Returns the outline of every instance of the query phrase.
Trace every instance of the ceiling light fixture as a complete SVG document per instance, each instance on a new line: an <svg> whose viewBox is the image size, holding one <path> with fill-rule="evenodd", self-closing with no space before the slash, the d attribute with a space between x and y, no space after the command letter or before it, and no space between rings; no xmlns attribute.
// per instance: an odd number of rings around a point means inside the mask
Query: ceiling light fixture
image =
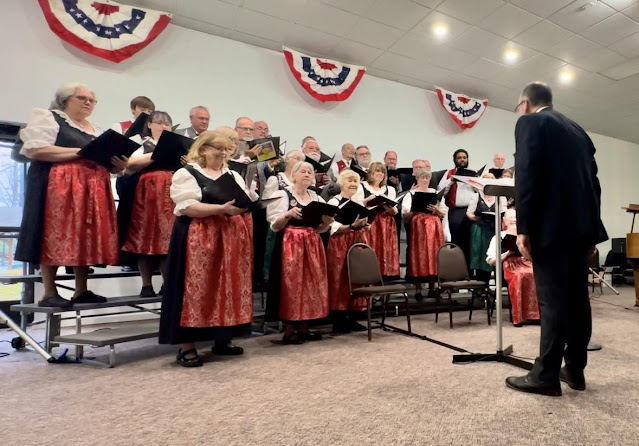
<svg viewBox="0 0 639 446"><path fill-rule="evenodd" d="M559 77L559 81L563 84L567 84L571 83L574 78L574 74L570 71L565 70L560 73Z"/></svg>
<svg viewBox="0 0 639 446"><path fill-rule="evenodd" d="M519 58L519 52L515 50L507 50L504 54L503 59L508 63L515 63Z"/></svg>
<svg viewBox="0 0 639 446"><path fill-rule="evenodd" d="M444 39L448 34L448 30L449 32L448 26L444 24L438 24L434 26L433 25L432 31L435 37L439 39Z"/></svg>

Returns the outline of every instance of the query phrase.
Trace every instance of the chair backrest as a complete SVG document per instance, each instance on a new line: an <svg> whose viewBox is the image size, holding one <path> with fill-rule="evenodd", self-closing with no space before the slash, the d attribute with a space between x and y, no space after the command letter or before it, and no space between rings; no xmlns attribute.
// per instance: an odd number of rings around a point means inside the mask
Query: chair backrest
<svg viewBox="0 0 639 446"><path fill-rule="evenodd" d="M347 266L349 281L349 287L355 286L383 285L383 281L377 257L375 253L371 247L362 243L351 245L347 253Z"/></svg>
<svg viewBox="0 0 639 446"><path fill-rule="evenodd" d="M437 257L437 264L438 278L439 282L449 282L454 281L469 280L469 274L464 253L459 246L451 243L447 243L438 250Z"/></svg>

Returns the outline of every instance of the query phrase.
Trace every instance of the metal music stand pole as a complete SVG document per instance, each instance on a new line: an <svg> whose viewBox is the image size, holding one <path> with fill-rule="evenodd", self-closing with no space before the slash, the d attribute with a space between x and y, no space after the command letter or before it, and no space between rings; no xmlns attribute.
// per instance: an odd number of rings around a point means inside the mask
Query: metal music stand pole
<svg viewBox="0 0 639 446"><path fill-rule="evenodd" d="M453 355L453 363L463 363L483 361L498 362L507 363L528 370L532 370L533 364L523 360L511 356L513 349L512 344L504 349L502 335L502 319L501 315L502 307L502 282L501 239L501 220L500 197L503 196L509 198L514 196L514 186L504 186L486 185L484 188L484 194L495 196L495 236L497 247L496 264L495 268L496 286L496 303L497 347L496 353L480 353Z"/></svg>
<svg viewBox="0 0 639 446"><path fill-rule="evenodd" d="M9 327L16 333L37 352L41 356L50 363L54 363L56 359L52 356L44 349L31 337L24 331L10 318L0 309L0 319L4 319Z"/></svg>

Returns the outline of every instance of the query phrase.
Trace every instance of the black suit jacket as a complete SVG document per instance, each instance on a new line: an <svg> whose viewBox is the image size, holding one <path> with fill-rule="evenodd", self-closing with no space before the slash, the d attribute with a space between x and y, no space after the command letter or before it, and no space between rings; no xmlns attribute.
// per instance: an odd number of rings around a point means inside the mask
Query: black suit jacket
<svg viewBox="0 0 639 446"><path fill-rule="evenodd" d="M529 234L532 250L568 246L592 246L608 239L600 217L600 204L601 190L597 174L598 170L594 156L595 148L590 138L580 126L557 111L547 108L535 113L521 116L517 122L515 132L516 145L515 184L518 234Z"/></svg>

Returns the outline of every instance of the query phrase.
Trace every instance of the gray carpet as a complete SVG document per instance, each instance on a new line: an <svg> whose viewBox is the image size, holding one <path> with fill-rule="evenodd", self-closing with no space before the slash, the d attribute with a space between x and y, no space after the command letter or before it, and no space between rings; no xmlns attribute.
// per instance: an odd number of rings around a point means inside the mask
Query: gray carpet
<svg viewBox="0 0 639 446"><path fill-rule="evenodd" d="M589 390L577 393L564 385L561 399L523 394L505 388L504 377L524 372L507 364L489 363L452 365L452 350L413 338L375 330L372 344L367 342L365 333L328 337L324 341L297 346L278 346L279 334L238 341L247 350L243 357L227 358L212 357L202 368L186 370L174 364L175 349L148 340L118 346L118 367L109 370L86 364L47 365L33 352L13 352L7 343L0 343L0 351L12 354L0 360L0 394L1 398L0 445L350 445L373 444L410 445L639 445L639 382L635 377L639 368L639 312L634 309L634 289L625 286L620 297L608 291L593 300L594 340L604 345L603 351L590 353L586 376ZM432 314L413 318L415 331L471 351L488 352L495 351L495 325L487 326L484 312L477 312L469 324L466 312L455 313L455 329L449 330L446 317L436 325ZM532 358L538 351L539 326L511 327L505 310L504 340L515 345L515 355ZM86 349L105 361L108 349ZM15 335L2 329L0 339L8 340ZM392 322L402 326L406 319L392 318ZM42 331L32 330L35 337L41 339Z"/></svg>

